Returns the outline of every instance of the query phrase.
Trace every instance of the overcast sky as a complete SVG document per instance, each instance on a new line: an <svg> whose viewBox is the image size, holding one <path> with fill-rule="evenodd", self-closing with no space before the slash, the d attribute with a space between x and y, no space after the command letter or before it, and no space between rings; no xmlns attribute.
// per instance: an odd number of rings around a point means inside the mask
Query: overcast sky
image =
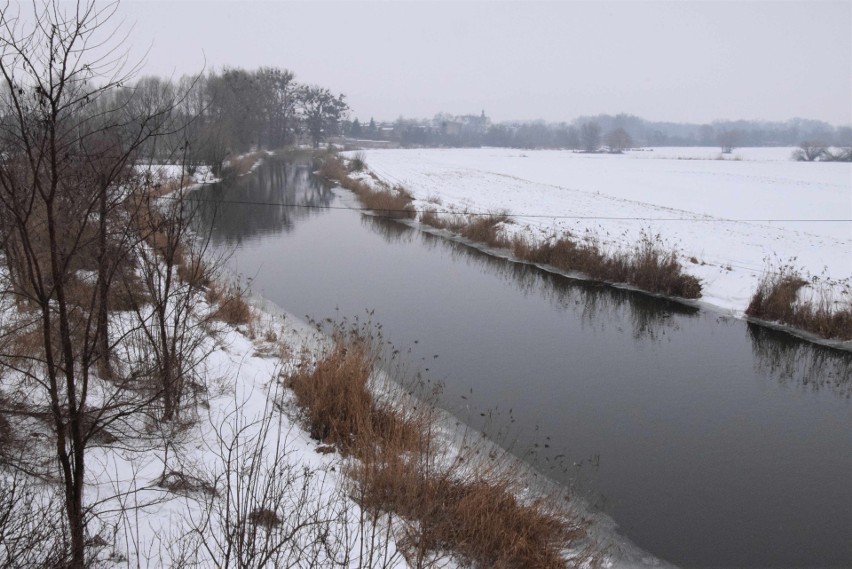
<svg viewBox="0 0 852 569"><path fill-rule="evenodd" d="M148 49L145 73L177 76L207 68L275 66L291 69L301 82L316 83L346 95L354 117L392 120L400 116L428 118L441 111L456 114L485 113L495 120L536 119L565 122L581 115L627 112L652 120L707 122L717 119L762 119L815 118L835 124L852 124L852 1L610 1L513 2L409 1L382 2L344 1L168 1L123 0L119 12L127 24L136 24L128 37L138 55Z"/></svg>

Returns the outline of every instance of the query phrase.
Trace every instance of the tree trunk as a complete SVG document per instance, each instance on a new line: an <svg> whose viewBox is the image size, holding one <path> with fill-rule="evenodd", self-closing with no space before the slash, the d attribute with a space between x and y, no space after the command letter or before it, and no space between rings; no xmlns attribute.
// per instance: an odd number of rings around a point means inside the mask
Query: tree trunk
<svg viewBox="0 0 852 569"><path fill-rule="evenodd" d="M99 197L98 255L97 298L96 359L103 377L107 378L112 376L109 348L108 325L108 297L110 280L107 256L107 189L105 185L101 189Z"/></svg>

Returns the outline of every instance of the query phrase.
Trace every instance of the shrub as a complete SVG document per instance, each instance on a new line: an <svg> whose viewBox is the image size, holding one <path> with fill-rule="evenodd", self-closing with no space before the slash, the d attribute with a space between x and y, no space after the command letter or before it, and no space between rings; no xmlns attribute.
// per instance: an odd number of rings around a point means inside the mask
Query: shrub
<svg viewBox="0 0 852 569"><path fill-rule="evenodd" d="M504 210L503 212L491 213L485 215L469 216L466 222L461 224L457 231L464 237L473 241L485 244L492 247L506 247L510 244L509 240L500 234L500 225L512 222L510 218Z"/></svg>
<svg viewBox="0 0 852 569"><path fill-rule="evenodd" d="M364 152L357 152L349 162L348 168L350 172L359 172L363 171L366 167L366 156Z"/></svg>
<svg viewBox="0 0 852 569"><path fill-rule="evenodd" d="M822 159L828 162L852 162L852 147L845 147L832 150L826 150L826 151Z"/></svg>
<svg viewBox="0 0 852 569"><path fill-rule="evenodd" d="M518 236L511 243L513 254L519 259L529 262L549 265L560 270L581 272L593 278L609 282L621 282L633 285L649 292L685 298L698 298L701 294L701 283L696 277L684 273L675 251L666 250L657 236L653 238L647 236L630 252L605 253L597 240L592 237L580 242L569 234L536 243L527 238Z"/></svg>
<svg viewBox="0 0 852 569"><path fill-rule="evenodd" d="M794 151L792 156L794 160L811 162L823 159L826 155L827 150L825 144L813 141L805 141L800 144L798 149Z"/></svg>
<svg viewBox="0 0 852 569"><path fill-rule="evenodd" d="M645 290L656 292L671 296L676 296L684 298L698 298L701 293L701 286L699 280L691 275L684 274L676 252L663 250L658 242L645 237L635 251L633 256L627 261L629 273L625 280Z"/></svg>
<svg viewBox="0 0 852 569"><path fill-rule="evenodd" d="M852 340L852 300L847 299L844 306L838 308L831 298L827 282L816 300L799 300L799 293L808 283L797 271L787 264L776 272L769 270L765 273L745 312L749 316L765 320L780 322L815 334L822 337L844 340Z"/></svg>
<svg viewBox="0 0 852 569"><path fill-rule="evenodd" d="M509 472L492 473L492 477L465 473L454 467L434 469L399 456L385 456L381 459L358 463L350 472L356 486L354 493L360 505L371 512L392 512L409 522L401 546L409 558L415 560L414 566L420 566L433 552L450 551L467 567L565 568L566 563L561 550L585 536L585 526L581 523L570 523L557 513L549 509L542 499L524 503L515 496L519 489Z"/></svg>
<svg viewBox="0 0 852 569"><path fill-rule="evenodd" d="M233 326L249 324L253 319L251 309L245 299L246 291L237 285L233 284L219 294L218 300L219 306L214 314L215 318ZM208 291L208 298L217 295Z"/></svg>

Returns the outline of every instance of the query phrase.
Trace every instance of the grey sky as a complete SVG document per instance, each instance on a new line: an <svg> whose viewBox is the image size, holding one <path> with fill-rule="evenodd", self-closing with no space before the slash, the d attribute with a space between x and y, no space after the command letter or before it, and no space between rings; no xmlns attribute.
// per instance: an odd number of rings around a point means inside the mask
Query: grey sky
<svg viewBox="0 0 852 569"><path fill-rule="evenodd" d="M316 83L346 94L354 116L362 118L430 117L440 111L461 114L485 112L495 120L525 119L570 120L580 115L627 112L653 120L700 122L736 118L781 120L797 116L842 124L852 123L852 1L652 1L478 2L365 2L155 1L125 0L119 11L128 24L136 22L129 38L138 54L149 48L145 73L167 75L197 72L206 60L208 67L240 66L252 69L262 65L290 68L302 82Z"/></svg>

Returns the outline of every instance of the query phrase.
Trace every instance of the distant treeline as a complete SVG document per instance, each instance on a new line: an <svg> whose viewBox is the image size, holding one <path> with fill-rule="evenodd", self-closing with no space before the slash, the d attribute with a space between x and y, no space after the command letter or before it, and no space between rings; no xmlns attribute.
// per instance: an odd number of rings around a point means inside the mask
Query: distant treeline
<svg viewBox="0 0 852 569"><path fill-rule="evenodd" d="M185 161L190 164L208 164L217 173L228 157L256 148L277 148L298 142L318 145L330 137L341 134L349 138L387 142L404 146L552 148L618 152L631 147L656 146L720 146L724 152L740 146L767 146L852 147L852 126L836 127L821 121L795 118L784 122L747 121L718 121L708 124L695 124L649 121L627 114L580 117L571 122L551 123L540 121L492 123L485 114L457 116L441 113L430 119L398 119L393 122L378 123L371 118L366 124L347 115L349 110L343 94L333 94L328 88L298 83L290 70L264 67L256 70L232 68L177 80L147 77L115 92L115 96L138 102L176 99L175 111L187 126L173 136L185 138ZM172 140L149 149L153 157L181 141Z"/></svg>
<svg viewBox="0 0 852 569"><path fill-rule="evenodd" d="M570 123L548 123L543 121L491 123L484 113L477 115L455 116L440 114L432 119L417 120L401 118L394 122L378 124L373 120L363 125L358 119L343 122L344 133L353 138L391 141L406 146L440 146L463 147L490 146L524 148L563 148L595 151L603 147L617 151L630 147L655 146L719 146L726 150L743 146L797 146L805 142L827 146L852 147L852 126L835 127L825 122L798 118L782 122L748 121L717 121L707 124L694 124L650 121L628 114L579 117Z"/></svg>
<svg viewBox="0 0 852 569"><path fill-rule="evenodd" d="M230 68L197 76L183 77L176 81L155 77L146 77L116 92L114 96L136 102L160 99L176 100L174 123L184 125L172 134L170 140L159 139L147 149L149 157L170 159L174 148L184 146L184 161L191 166L203 164L211 166L216 174L228 158L255 148L277 148L298 142L312 143L315 147L328 137L340 133L340 123L348 109L342 94L335 95L328 88L298 83L292 71L276 68L264 67L253 71L237 68Z"/></svg>

